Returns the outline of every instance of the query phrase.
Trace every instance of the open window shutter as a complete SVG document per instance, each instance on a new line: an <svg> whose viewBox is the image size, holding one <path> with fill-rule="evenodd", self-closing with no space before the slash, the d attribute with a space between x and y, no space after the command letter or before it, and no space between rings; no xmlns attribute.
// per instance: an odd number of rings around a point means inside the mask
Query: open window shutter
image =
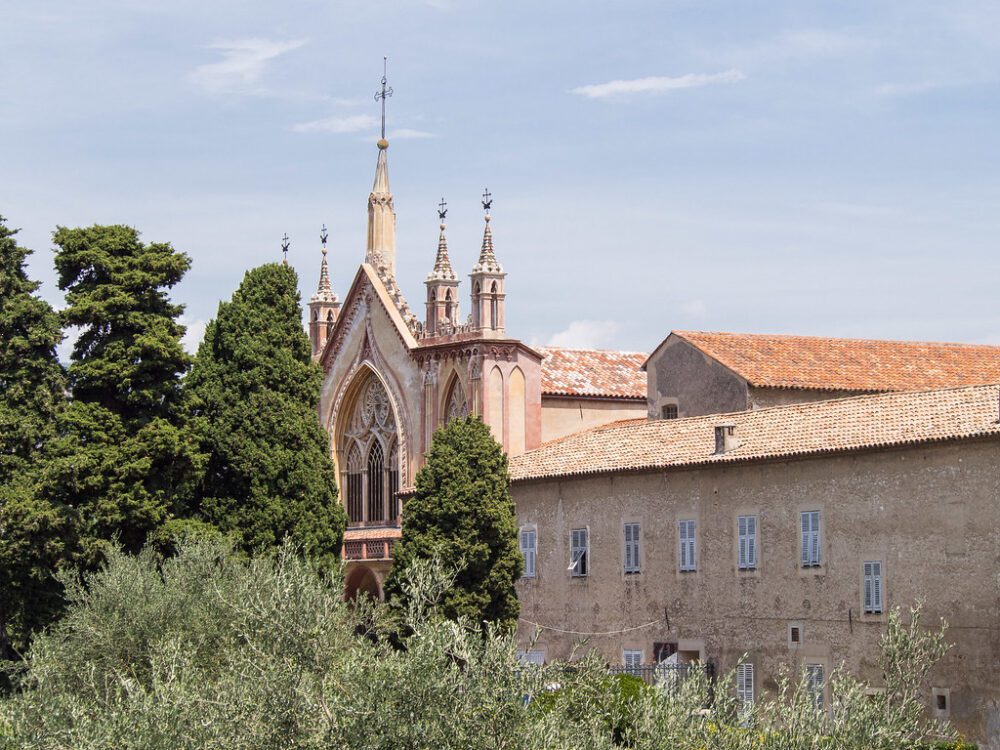
<svg viewBox="0 0 1000 750"><path fill-rule="evenodd" d="M883 612L882 591L882 578L881 561L871 562L872 568L872 612Z"/></svg>
<svg viewBox="0 0 1000 750"><path fill-rule="evenodd" d="M872 573L872 563L866 561L863 566L863 570L864 592L863 596L864 600L864 611L869 612L873 611L874 603L874 599Z"/></svg>
<svg viewBox="0 0 1000 750"><path fill-rule="evenodd" d="M809 513L801 513L801 564L805 566L810 564L809 552L810 550L810 537L811 525Z"/></svg>
<svg viewBox="0 0 1000 750"><path fill-rule="evenodd" d="M812 517L812 548L811 563L817 566L820 562L820 550L819 546L820 536L820 516L819 512L811 513Z"/></svg>

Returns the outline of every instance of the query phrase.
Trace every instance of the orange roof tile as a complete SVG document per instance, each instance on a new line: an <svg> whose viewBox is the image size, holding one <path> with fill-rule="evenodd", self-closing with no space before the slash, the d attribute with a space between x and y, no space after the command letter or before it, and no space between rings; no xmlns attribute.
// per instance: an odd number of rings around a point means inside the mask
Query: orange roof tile
<svg viewBox="0 0 1000 750"><path fill-rule="evenodd" d="M647 355L640 353L607 350L575 349L556 347L535 347L543 356L541 371L541 392L546 395L641 399L646 397L646 374L640 370Z"/></svg>
<svg viewBox="0 0 1000 750"><path fill-rule="evenodd" d="M764 387L867 391L871 392L933 389L1000 382L1000 346L947 343L891 341L798 336L676 331L671 334L680 337L743 377L751 386Z"/></svg>
<svg viewBox="0 0 1000 750"><path fill-rule="evenodd" d="M1000 437L998 410L999 385L989 385L930 391L880 394L789 405L722 415L711 415L671 420L629 420L601 426L550 443L510 460L510 476L514 482L541 478L760 460L833 452L868 450L891 446L984 436ZM715 426L724 423L734 424L739 446L721 455L715 454Z"/></svg>

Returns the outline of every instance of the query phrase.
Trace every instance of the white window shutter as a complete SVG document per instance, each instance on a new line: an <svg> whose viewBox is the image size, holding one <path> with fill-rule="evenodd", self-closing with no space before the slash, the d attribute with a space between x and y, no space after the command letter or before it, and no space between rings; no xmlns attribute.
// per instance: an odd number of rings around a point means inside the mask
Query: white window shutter
<svg viewBox="0 0 1000 750"><path fill-rule="evenodd" d="M803 512L801 515L801 564L806 567L810 562L809 554L810 546L810 537L811 525L809 513Z"/></svg>

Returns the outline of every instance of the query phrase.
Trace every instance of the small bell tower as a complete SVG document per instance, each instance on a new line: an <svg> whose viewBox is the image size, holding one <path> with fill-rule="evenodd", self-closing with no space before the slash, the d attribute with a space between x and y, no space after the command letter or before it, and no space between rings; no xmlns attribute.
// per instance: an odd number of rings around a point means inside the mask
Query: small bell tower
<svg viewBox="0 0 1000 750"><path fill-rule="evenodd" d="M427 293L425 331L431 336L452 332L460 320L458 293L459 282L450 262L445 235L445 219L447 212L447 203L442 199L437 209L440 223L440 233L436 258L433 269L426 279Z"/></svg>
<svg viewBox="0 0 1000 750"><path fill-rule="evenodd" d="M309 333L312 346L312 355L315 359L321 354L337 320L342 305L332 290L329 277L327 257L327 249L328 233L324 223L321 231L322 257L320 275L317 291L309 300Z"/></svg>
<svg viewBox="0 0 1000 750"><path fill-rule="evenodd" d="M490 211L493 200L489 190L484 190L482 203L485 214L485 226L480 256L470 275L472 286L471 294L472 304L472 325L477 331L494 333L500 335L504 334L505 274L494 253Z"/></svg>

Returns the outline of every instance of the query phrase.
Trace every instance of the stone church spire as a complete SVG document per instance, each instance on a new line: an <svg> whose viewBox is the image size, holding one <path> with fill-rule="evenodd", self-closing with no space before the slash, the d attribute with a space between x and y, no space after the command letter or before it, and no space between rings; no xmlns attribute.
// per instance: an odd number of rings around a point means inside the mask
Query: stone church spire
<svg viewBox="0 0 1000 750"><path fill-rule="evenodd" d="M377 268L382 264L391 278L395 277L396 231L396 219L388 177L387 156L388 143L386 139L385 122L385 101L394 94L392 88L387 86L386 61L384 57L384 71L381 81L381 90L375 93L375 101L381 101L381 136L377 144L379 150L373 187L369 198L366 261Z"/></svg>
<svg viewBox="0 0 1000 750"><path fill-rule="evenodd" d="M324 223L321 231L322 255L320 275L317 291L310 299L309 305L310 313L309 330L313 356L317 356L321 353L332 330L340 311L341 304L331 287L327 258L327 246L328 234Z"/></svg>
<svg viewBox="0 0 1000 750"><path fill-rule="evenodd" d="M384 138L377 141L379 150L373 186L368 203L368 217L366 261L378 267L380 262L384 264L390 275L395 276L396 236L396 216L394 211L392 195L389 184L387 161L388 142Z"/></svg>

